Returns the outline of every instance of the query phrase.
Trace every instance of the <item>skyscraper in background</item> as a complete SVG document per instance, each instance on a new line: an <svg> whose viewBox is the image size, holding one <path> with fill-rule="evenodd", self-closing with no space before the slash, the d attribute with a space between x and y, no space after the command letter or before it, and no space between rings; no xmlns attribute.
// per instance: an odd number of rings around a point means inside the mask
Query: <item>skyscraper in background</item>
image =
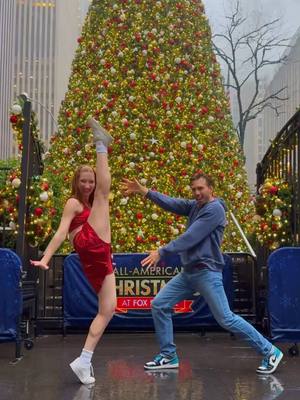
<svg viewBox="0 0 300 400"><path fill-rule="evenodd" d="M33 0L17 0L14 29L15 29L14 64L14 75L13 98L16 98L21 92L26 92L33 101L33 107L38 115L40 130L44 140L47 142L54 128L53 121L49 112L53 112L54 98L54 86L55 78L54 74L55 58L55 40L56 18L56 0L39 1Z"/></svg>
<svg viewBox="0 0 300 400"><path fill-rule="evenodd" d="M284 54L287 58L286 62L279 67L275 72L273 78L266 89L266 94L274 93L282 88L286 88L286 89L281 96L289 99L282 102L278 100L274 100L273 105L279 107L279 114L277 117L273 109L265 109L263 113L264 121L264 125L263 130L264 134L263 138L264 152L266 152L270 145L272 140L276 137L277 134L284 126L300 107L300 27L291 40Z"/></svg>
<svg viewBox="0 0 300 400"><path fill-rule="evenodd" d="M47 147L51 136L56 130L55 120L67 86L70 69L82 23L90 2L89 0L6 0L0 2L0 17L1 47L0 86L2 100L0 106L0 136L1 140L0 159L6 159L16 155L16 150L9 122L9 110L13 101L21 92L26 92L33 102L33 108L37 113L41 136Z"/></svg>
<svg viewBox="0 0 300 400"><path fill-rule="evenodd" d="M0 92L1 96L0 109L0 159L5 159L9 158L12 152L12 142L13 144L12 136L9 134L10 130L10 124L8 116L9 114L9 109L12 99L13 73L14 67L13 63L14 39L14 32L12 28L14 26L15 6L15 0L7 0L5 1L0 1L0 44L1 42L0 51Z"/></svg>
<svg viewBox="0 0 300 400"><path fill-rule="evenodd" d="M61 0L57 1L56 12L57 23L56 32L56 52L55 75L56 79L55 84L54 113L56 119L57 117L61 102L67 89L68 82L72 63L77 45L77 39L80 35L83 22L91 0Z"/></svg>

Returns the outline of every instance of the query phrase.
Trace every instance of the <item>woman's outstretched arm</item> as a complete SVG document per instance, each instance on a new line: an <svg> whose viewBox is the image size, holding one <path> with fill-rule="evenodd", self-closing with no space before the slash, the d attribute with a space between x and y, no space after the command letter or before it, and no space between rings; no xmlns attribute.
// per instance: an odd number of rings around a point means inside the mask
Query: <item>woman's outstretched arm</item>
<svg viewBox="0 0 300 400"><path fill-rule="evenodd" d="M36 267L38 267L45 270L50 269L48 265L52 256L65 240L68 233L69 227L72 220L76 214L79 204L78 200L71 198L66 203L58 229L51 240L47 247L41 260L39 261L32 261L31 259L31 264Z"/></svg>

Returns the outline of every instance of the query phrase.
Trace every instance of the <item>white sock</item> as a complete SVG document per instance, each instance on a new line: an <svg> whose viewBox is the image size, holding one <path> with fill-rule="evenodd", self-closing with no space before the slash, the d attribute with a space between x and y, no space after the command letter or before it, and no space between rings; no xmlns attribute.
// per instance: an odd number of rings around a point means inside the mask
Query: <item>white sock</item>
<svg viewBox="0 0 300 400"><path fill-rule="evenodd" d="M107 150L107 148L102 141L97 141L96 144L96 152L99 153L105 153L109 152Z"/></svg>
<svg viewBox="0 0 300 400"><path fill-rule="evenodd" d="M85 349L82 349L81 356L80 354L79 360L80 358L80 363L84 366L89 367L91 363L92 355L93 357L93 352Z"/></svg>

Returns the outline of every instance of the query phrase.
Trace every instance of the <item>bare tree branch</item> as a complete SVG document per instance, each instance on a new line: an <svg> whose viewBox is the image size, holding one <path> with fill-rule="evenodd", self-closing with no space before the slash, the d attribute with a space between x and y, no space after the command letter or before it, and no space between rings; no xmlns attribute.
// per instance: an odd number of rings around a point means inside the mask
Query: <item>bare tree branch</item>
<svg viewBox="0 0 300 400"><path fill-rule="evenodd" d="M273 56L275 50L279 50L290 47L288 44L289 38L283 38L279 32L281 18L276 18L266 22L254 28L247 28L248 18L242 15L240 4L240 0L236 0L235 6L231 15L226 16L227 24L224 33L218 33L213 36L213 48L218 57L222 59L227 66L232 82L225 83L225 87L229 88L235 91L238 105L239 119L237 126L237 131L242 147L244 144L245 134L247 123L251 120L255 119L265 108L272 108L278 116L280 106L274 105L274 101L281 102L286 101L287 97L279 96L287 88L282 88L268 96L262 99L261 73L268 66L284 64L287 60L287 55ZM247 106L244 105L242 100L245 87L245 83L253 81L253 93ZM224 47L218 46L215 42L220 39L227 45ZM242 59L240 55L241 51L247 51L248 55ZM247 72L242 77L240 66Z"/></svg>

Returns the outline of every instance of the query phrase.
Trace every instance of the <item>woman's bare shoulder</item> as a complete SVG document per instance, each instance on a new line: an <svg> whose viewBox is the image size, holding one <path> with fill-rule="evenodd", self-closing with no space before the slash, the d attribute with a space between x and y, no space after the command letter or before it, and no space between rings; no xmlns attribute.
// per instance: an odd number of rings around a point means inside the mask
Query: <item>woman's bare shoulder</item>
<svg viewBox="0 0 300 400"><path fill-rule="evenodd" d="M76 211L81 211L82 207L82 205L78 199L72 197L68 199L65 204L65 208L72 209Z"/></svg>

